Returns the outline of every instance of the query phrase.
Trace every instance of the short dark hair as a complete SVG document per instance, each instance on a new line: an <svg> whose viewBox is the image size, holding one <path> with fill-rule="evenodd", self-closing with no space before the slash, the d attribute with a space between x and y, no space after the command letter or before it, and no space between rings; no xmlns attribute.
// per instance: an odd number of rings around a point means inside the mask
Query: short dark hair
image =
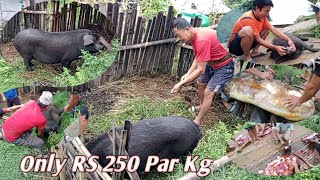
<svg viewBox="0 0 320 180"><path fill-rule="evenodd" d="M274 7L272 0L254 0L253 3L253 10L257 9L256 8L256 5L260 10L264 7L269 6Z"/></svg>
<svg viewBox="0 0 320 180"><path fill-rule="evenodd" d="M183 29L184 29L188 27L192 27L192 26L186 19L182 18L178 18L174 20L173 23L172 28Z"/></svg>
<svg viewBox="0 0 320 180"><path fill-rule="evenodd" d="M89 117L89 112L87 108L87 106L86 108L85 106L80 109L80 114L81 116L85 115L85 119L87 119L88 121Z"/></svg>
<svg viewBox="0 0 320 180"><path fill-rule="evenodd" d="M292 151L291 145L290 145L287 143L285 143L287 147L288 148L284 150L283 154L290 155Z"/></svg>
<svg viewBox="0 0 320 180"><path fill-rule="evenodd" d="M49 106L42 103L38 100L37 99L37 103L40 107L40 108L44 109L48 107Z"/></svg>

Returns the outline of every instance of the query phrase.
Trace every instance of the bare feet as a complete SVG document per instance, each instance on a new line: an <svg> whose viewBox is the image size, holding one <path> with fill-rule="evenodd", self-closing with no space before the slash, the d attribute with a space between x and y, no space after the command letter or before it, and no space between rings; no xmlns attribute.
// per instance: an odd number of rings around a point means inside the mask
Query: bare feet
<svg viewBox="0 0 320 180"><path fill-rule="evenodd" d="M201 123L200 120L196 120L198 119L194 120L194 123L198 125L199 127Z"/></svg>

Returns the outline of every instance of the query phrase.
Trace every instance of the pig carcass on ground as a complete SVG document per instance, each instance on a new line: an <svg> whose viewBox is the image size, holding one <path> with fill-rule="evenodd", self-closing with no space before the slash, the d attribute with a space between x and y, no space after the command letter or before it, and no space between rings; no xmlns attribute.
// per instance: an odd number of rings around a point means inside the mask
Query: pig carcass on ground
<svg viewBox="0 0 320 180"><path fill-rule="evenodd" d="M284 99L288 98L292 95L299 96L303 93L288 84L275 80L269 81L265 79L258 77L246 72L242 72L230 79L226 84L224 88L224 93L230 98L235 99L242 102L252 104L275 115L282 117L288 120L295 121L299 121L311 117L315 111L315 106L311 99L301 105L296 107L291 110L287 109L284 103Z"/></svg>

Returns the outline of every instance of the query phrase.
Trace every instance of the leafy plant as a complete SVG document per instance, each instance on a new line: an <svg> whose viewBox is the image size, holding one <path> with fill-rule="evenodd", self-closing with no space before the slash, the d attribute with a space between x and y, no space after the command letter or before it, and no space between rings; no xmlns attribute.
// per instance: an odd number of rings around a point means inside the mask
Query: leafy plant
<svg viewBox="0 0 320 180"><path fill-rule="evenodd" d="M319 26L315 26L313 30L314 37L318 38L319 40L320 38L320 26L318 25Z"/></svg>
<svg viewBox="0 0 320 180"><path fill-rule="evenodd" d="M97 56L95 56L86 51L82 51L82 55L81 57L83 60L82 64L81 64L77 67L77 71L74 75L68 69L64 68L63 73L55 77L54 80L58 86L72 85L72 86L81 84L93 79L102 74L109 67L110 67L114 60L118 51L118 46L119 46L116 40L114 40L113 43L114 46L112 50L108 52L102 52Z"/></svg>
<svg viewBox="0 0 320 180"><path fill-rule="evenodd" d="M149 19L157 15L157 13L161 11L165 11L167 8L169 4L169 1L167 0L141 0L139 2L142 8L142 16L147 19Z"/></svg>

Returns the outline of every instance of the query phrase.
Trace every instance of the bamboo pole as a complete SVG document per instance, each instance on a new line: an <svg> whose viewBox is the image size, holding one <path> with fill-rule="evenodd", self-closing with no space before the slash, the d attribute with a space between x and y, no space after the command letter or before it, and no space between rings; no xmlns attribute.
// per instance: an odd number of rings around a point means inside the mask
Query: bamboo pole
<svg viewBox="0 0 320 180"><path fill-rule="evenodd" d="M120 46L119 49L121 51L131 49L145 48L146 47L158 45L163 44L169 43L173 43L178 39L174 38L170 38L170 39L161 40L148 42L144 43L136 44L124 46Z"/></svg>
<svg viewBox="0 0 320 180"><path fill-rule="evenodd" d="M84 154L88 159L91 155L89 151L87 149L82 143L78 137L77 137L72 140L72 144L78 149L80 153ZM102 168L100 164L95 160L94 160L98 165L97 171L96 171L100 176L103 180L112 180L112 178L106 173L102 172Z"/></svg>

